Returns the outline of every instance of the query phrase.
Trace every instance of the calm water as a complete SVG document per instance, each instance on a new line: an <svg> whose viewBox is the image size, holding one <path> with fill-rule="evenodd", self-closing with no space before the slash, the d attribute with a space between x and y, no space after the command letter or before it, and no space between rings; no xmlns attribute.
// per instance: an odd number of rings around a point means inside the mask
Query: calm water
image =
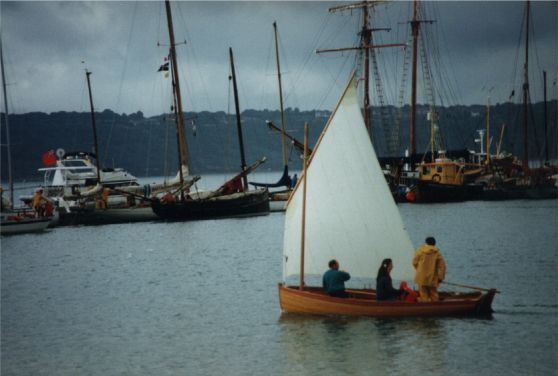
<svg viewBox="0 0 558 376"><path fill-rule="evenodd" d="M558 200L546 201L473 202L453 204L399 206L414 244L419 245L427 234L435 235L448 264L448 281L498 288L503 292L495 297L493 319L447 318L411 319L381 319L280 315L276 286L281 277L282 237L284 214L277 213L264 217L177 223L152 223L56 228L42 234L3 237L1 241L1 375L416 375L557 375L558 363Z"/></svg>

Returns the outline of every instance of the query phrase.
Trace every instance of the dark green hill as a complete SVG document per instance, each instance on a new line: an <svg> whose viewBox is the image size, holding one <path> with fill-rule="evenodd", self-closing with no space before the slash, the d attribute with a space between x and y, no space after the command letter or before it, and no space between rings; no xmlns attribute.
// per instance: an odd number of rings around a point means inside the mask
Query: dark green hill
<svg viewBox="0 0 558 376"><path fill-rule="evenodd" d="M176 134L172 119L165 115L146 118L141 112L125 115L106 110L96 114L101 161L105 167L122 167L139 177L173 174L177 171ZM67 151L85 150L92 151L93 147L90 114L73 112L35 113L9 115L14 177L15 181L42 178L36 169L42 167L41 156L46 150L62 148ZM192 173L225 172L238 172L240 164L235 117L222 112L186 113L186 127ZM266 119L280 126L280 116L278 111L258 110L244 110L242 117L247 162L251 163L265 155L269 159L261 169L282 170L280 134L270 130L266 125ZM454 106L439 109L439 123L448 149L479 149L474 142L477 129L485 128L485 106ZM502 149L518 155L522 154L522 128L520 124L521 106L507 103L491 107L491 119L494 148L498 142L502 124L507 124ZM308 121L311 127L311 146L315 143L331 112L325 111L302 111L288 108L286 112L287 131L302 142L303 124ZM536 160L542 155L545 142L544 134L543 103L538 103L531 106L535 126L530 131L530 158ZM557 100L548 105L549 120L548 139L550 143L550 156L554 159L558 158L557 145L556 116ZM425 106L418 106L417 147L420 153L427 147L429 135ZM387 151L384 140L385 133L381 127L378 110L373 108L374 140L378 155L386 157ZM408 106L403 109L400 131L401 137L399 150L402 155L408 142ZM301 168L300 154L293 148L289 146L289 157L292 170ZM2 181L7 180L7 167L6 148L2 147ZM2 113L2 144L5 144L5 127ZM394 108L388 108L389 113L398 114Z"/></svg>

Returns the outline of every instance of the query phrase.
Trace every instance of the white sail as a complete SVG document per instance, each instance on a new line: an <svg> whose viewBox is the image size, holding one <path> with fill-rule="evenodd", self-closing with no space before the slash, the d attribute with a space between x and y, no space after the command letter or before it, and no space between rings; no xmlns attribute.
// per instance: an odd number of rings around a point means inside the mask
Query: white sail
<svg viewBox="0 0 558 376"><path fill-rule="evenodd" d="M306 174L301 179L307 179L305 242L305 275L321 275L328 267L329 259L338 259L342 269L350 273L352 277L374 278L383 258L391 258L395 264L391 276L396 280L411 280L413 275L412 259L414 250L396 205L390 192L369 138L357 100L356 82L354 75L323 131L313 151ZM301 226L302 214L302 180L293 193L287 206L284 239L284 282L289 277L300 274Z"/></svg>

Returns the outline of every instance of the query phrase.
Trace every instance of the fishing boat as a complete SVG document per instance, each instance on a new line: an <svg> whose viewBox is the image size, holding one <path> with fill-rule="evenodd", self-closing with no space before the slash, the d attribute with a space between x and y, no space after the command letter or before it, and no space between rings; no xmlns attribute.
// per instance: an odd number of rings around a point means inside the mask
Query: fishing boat
<svg viewBox="0 0 558 376"><path fill-rule="evenodd" d="M439 135L439 129L436 120L437 116L435 112L430 112L428 116L431 122L430 156L431 160L427 162L424 157L422 161L417 167L418 171L418 179L406 194L406 198L408 202L420 202L424 203L439 202L455 202L481 198L483 187L481 184L474 184L473 180L480 175L483 170L481 164L468 163L447 158L444 148L439 147L442 144Z"/></svg>
<svg viewBox="0 0 558 376"><path fill-rule="evenodd" d="M377 301L375 291L365 286L371 275L377 269L384 258L391 258L395 266L391 276L396 280L411 280L413 275L412 260L414 249L384 177L373 147L368 137L362 114L357 101L355 74L351 79L314 148L310 159L304 162L304 171L287 204L285 223L283 262L283 281L278 284L279 301L282 312L303 314L376 316L381 317L465 315L479 315L492 313L491 306L496 290L492 289L470 293L442 293L438 302ZM319 281L330 259L337 259L344 268L350 272L353 281L363 281L363 288L349 289L349 298L338 298L327 295L321 287L306 285L305 279ZM331 181L341 181L351 190L339 195L339 189L331 189Z"/></svg>
<svg viewBox="0 0 558 376"><path fill-rule="evenodd" d="M53 216L38 217L36 212L28 208L13 208L13 202L14 193L11 157L11 145L9 127L9 121L8 106L4 65L1 36L0 38L0 66L3 86L4 108L4 117L6 133L6 140L8 167L8 179L10 199L4 198L3 193L5 192L0 188L1 199L0 216L0 234L5 235L17 234L43 231L48 227L52 220Z"/></svg>
<svg viewBox="0 0 558 376"><path fill-rule="evenodd" d="M241 172L233 177L216 190L204 192L190 192L189 187L181 184L179 189L173 193L169 192L165 196L155 198L151 204L153 211L158 217L168 220L187 220L256 215L264 215L269 213L269 196L267 188L249 190L247 175L256 169L260 164L265 162L265 157L247 167L245 159L236 78L232 48L229 51L231 71L230 79L232 80L234 92L237 128L241 161ZM183 115L179 76L170 1L166 0L165 5L169 35L170 46L169 50L174 104L178 143L178 156L182 166L188 166L188 159L187 144L183 124ZM188 170L186 167L184 175L181 168L179 178L182 183L188 174Z"/></svg>

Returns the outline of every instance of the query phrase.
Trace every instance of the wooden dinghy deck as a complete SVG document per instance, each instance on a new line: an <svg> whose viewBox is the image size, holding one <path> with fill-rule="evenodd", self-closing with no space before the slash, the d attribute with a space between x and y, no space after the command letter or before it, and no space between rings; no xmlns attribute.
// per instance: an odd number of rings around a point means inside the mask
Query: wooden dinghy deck
<svg viewBox="0 0 558 376"><path fill-rule="evenodd" d="M349 298L338 298L327 295L324 290L318 287L305 287L304 290L299 290L298 286L286 286L279 282L278 286L280 305L283 312L323 315L347 315L381 317L443 316L470 315L483 316L492 313L491 304L495 294L495 289L485 292L461 293L441 292L439 302L412 302L396 300L392 301L377 301L375 291L371 289L348 289Z"/></svg>

